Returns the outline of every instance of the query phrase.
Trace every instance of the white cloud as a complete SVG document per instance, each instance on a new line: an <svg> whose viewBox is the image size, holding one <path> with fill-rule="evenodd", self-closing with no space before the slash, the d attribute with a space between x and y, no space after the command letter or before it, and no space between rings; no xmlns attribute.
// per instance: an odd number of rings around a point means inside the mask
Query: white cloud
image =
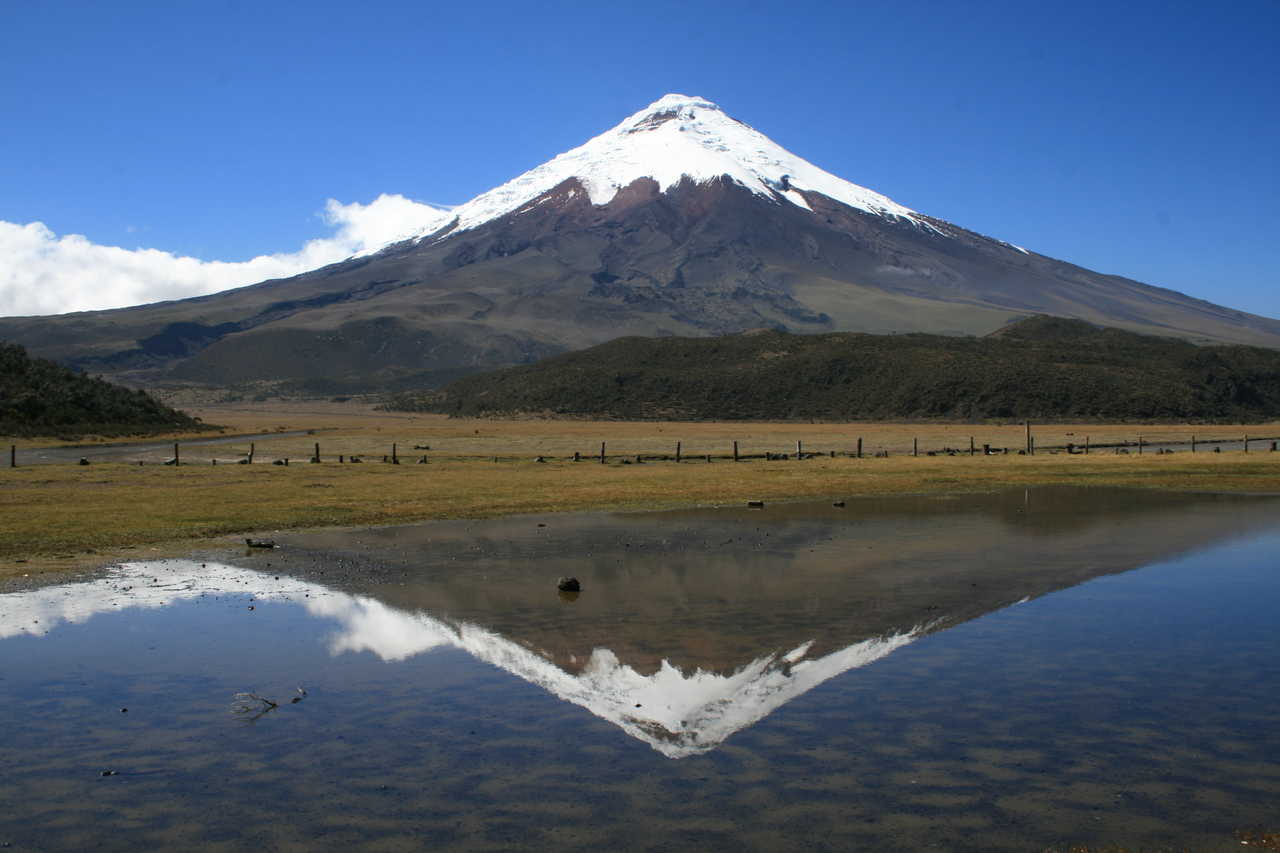
<svg viewBox="0 0 1280 853"><path fill-rule="evenodd" d="M309 241L297 252L258 256L241 262L207 261L154 249L127 249L96 244L81 235L57 235L40 221L21 225L0 220L0 316L51 314L127 306L207 294L272 278L285 277L376 250L387 244L444 225L450 215L447 211L397 195L383 194L369 204L327 202L322 219L336 231L330 236Z"/></svg>

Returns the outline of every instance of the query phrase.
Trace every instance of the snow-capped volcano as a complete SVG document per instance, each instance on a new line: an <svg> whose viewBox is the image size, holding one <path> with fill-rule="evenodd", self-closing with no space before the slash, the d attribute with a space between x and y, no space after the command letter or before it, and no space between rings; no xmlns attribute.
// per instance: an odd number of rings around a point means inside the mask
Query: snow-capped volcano
<svg viewBox="0 0 1280 853"><path fill-rule="evenodd" d="M664 192L685 178L701 184L724 176L762 197L784 199L807 210L811 208L798 190L813 191L867 213L915 219L915 212L878 193L836 177L788 151L749 126L726 115L719 106L703 98L678 94L668 94L591 140L462 205L454 211L458 230L470 229L523 207L572 177L580 181L594 206L608 205L621 189L642 178L652 178Z"/></svg>
<svg viewBox="0 0 1280 853"><path fill-rule="evenodd" d="M121 310L35 318L0 318L0 338L90 372L126 376L135 383L191 381L223 387L258 382L315 393L352 393L438 386L467 373L532 361L626 336L701 337L767 328L797 333L843 332L984 335L1036 313L1207 343L1243 343L1280 348L1280 323L1130 280L1084 270L918 212L823 170L786 150L702 97L666 95L589 141L426 223L406 224L407 239L327 268L205 297Z"/></svg>

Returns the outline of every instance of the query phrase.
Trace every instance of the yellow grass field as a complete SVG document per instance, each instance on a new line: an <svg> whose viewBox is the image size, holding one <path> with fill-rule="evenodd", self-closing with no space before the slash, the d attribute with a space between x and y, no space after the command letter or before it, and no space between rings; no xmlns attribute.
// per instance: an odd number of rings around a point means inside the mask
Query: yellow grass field
<svg viewBox="0 0 1280 853"><path fill-rule="evenodd" d="M190 407L190 413L227 428L228 434L315 430L315 435L254 441L259 460L310 458L318 441L324 458L355 454L380 458L397 444L401 456L415 456L414 445L428 445L431 458L571 456L575 452L597 455L603 440L609 456L671 455L680 441L684 455L729 454L736 439L742 454L793 453L799 440L806 452L851 452L860 436L867 457L882 449L896 455L911 452L916 439L921 453L948 447L967 452L971 436L979 449L984 444L1016 451L1026 444L1023 424L864 423L648 422L524 419L519 420L451 419L440 415L381 412L366 404L315 401ZM1124 442L1189 442L1191 438L1240 441L1244 436L1280 438L1280 423L1242 425L1128 424L1032 425L1037 448L1065 447L1068 443L1102 445ZM194 460L233 459L250 448L247 443L189 449L182 454ZM50 444L36 440L27 445Z"/></svg>
<svg viewBox="0 0 1280 853"><path fill-rule="evenodd" d="M650 508L913 493L957 493L1046 484L1110 485L1177 490L1280 493L1280 456L1259 440L1248 455L1239 451L1160 454L1107 450L1075 455L1047 450L1052 445L1098 443L1175 441L1280 436L1280 424L1216 427L1177 425L1059 425L1033 428L1039 453L1028 457L1015 454L1026 439L1022 425L722 423L651 423L525 420L452 420L437 416L377 412L354 404L303 403L203 409L195 413L236 433L311 430L311 434L254 439L255 465L232 465L249 451L249 441L181 448L181 467L158 465L171 451L142 454L128 462L34 465L0 469L0 575L100 564L127 557L186 551L205 542L282 529L381 524L532 512ZM807 453L850 452L862 436L865 458L793 458L797 440ZM788 460L732 462L728 457L736 439L742 454L789 453ZM970 435L976 443L1014 449L1010 456L968 456ZM636 455L673 455L679 440L685 460L636 463ZM364 464L337 464L338 455L362 455ZM402 465L382 464L395 443ZM946 447L964 450L961 455L925 455ZM602 440L607 446L608 465L596 460ZM306 464L319 442L322 464ZM269 464L288 457L289 466ZM871 458L884 449L889 458Z"/></svg>

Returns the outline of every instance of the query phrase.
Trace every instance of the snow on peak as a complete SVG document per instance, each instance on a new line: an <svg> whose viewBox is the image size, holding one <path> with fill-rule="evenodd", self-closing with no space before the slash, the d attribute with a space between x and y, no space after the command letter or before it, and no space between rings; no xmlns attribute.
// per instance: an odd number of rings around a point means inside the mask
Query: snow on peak
<svg viewBox="0 0 1280 853"><path fill-rule="evenodd" d="M717 112L723 114L718 105L701 98L677 94L669 94L628 118L614 130L629 134L655 129L668 121L675 119L690 121L696 119L698 110Z"/></svg>
<svg viewBox="0 0 1280 853"><path fill-rule="evenodd" d="M720 111L720 107L712 102L699 96L692 96L676 93L668 93L658 100L649 105L643 112L652 112L670 109L678 109L684 107L700 107L713 110Z"/></svg>
<svg viewBox="0 0 1280 853"><path fill-rule="evenodd" d="M766 198L782 199L809 210L800 190L816 192L868 213L917 221L915 212L877 193L837 177L792 154L752 128L726 115L717 104L700 97L669 93L606 132L453 210L458 224L450 231L469 229L518 209L571 177L583 184L593 204L606 205L622 188L643 177L653 178L663 192L685 178L704 183L724 176Z"/></svg>

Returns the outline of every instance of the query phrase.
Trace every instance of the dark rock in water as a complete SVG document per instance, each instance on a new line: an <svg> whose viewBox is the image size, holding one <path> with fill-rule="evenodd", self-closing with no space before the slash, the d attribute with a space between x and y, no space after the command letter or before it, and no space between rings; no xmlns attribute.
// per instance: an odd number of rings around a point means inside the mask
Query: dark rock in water
<svg viewBox="0 0 1280 853"><path fill-rule="evenodd" d="M561 577L558 581L557 586L560 591L577 592L581 590L581 585L579 581L576 577Z"/></svg>
<svg viewBox="0 0 1280 853"><path fill-rule="evenodd" d="M250 548L255 548L272 549L277 547L276 543L272 540L268 539L257 539L245 538L246 545Z"/></svg>
<svg viewBox="0 0 1280 853"><path fill-rule="evenodd" d="M846 502L843 500L833 501L833 507L839 508L843 508L846 506Z"/></svg>
<svg viewBox="0 0 1280 853"><path fill-rule="evenodd" d="M764 508L764 500L747 500L747 508Z"/></svg>
<svg viewBox="0 0 1280 853"><path fill-rule="evenodd" d="M89 460L85 457L81 457L78 464L82 466L86 466L90 464Z"/></svg>

